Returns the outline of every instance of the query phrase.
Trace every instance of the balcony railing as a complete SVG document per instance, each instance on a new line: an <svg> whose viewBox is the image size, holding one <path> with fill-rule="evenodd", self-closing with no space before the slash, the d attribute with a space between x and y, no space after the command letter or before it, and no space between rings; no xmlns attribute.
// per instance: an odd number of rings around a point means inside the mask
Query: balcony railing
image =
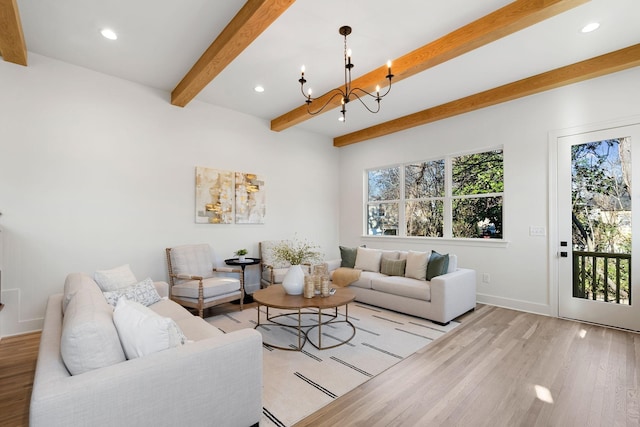
<svg viewBox="0 0 640 427"><path fill-rule="evenodd" d="M573 296L576 297L620 304L631 304L631 254L573 251Z"/></svg>

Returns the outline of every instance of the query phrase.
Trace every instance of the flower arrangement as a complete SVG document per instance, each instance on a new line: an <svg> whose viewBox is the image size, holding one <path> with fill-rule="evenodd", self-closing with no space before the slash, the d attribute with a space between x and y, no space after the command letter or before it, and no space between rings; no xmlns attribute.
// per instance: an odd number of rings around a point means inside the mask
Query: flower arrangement
<svg viewBox="0 0 640 427"><path fill-rule="evenodd" d="M245 248L241 249L237 249L239 250L235 251L235 255L240 256L244 256L248 253L247 249L243 249Z"/></svg>
<svg viewBox="0 0 640 427"><path fill-rule="evenodd" d="M281 261L286 261L293 265L298 265L323 260L323 254L317 250L319 246L312 244L305 240L301 241L294 237L294 240L283 240L273 248L273 255L276 260Z"/></svg>

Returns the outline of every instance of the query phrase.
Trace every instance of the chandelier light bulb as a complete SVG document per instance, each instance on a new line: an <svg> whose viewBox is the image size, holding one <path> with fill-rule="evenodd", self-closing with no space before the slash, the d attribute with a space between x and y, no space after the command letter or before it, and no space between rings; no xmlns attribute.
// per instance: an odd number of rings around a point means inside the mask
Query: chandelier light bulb
<svg viewBox="0 0 640 427"><path fill-rule="evenodd" d="M305 65L302 65L301 70L302 74L304 74L306 70Z"/></svg>

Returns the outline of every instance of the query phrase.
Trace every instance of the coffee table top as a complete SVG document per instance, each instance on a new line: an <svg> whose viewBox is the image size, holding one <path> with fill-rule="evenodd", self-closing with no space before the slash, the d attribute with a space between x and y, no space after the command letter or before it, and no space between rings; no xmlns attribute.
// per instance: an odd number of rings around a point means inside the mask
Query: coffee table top
<svg viewBox="0 0 640 427"><path fill-rule="evenodd" d="M261 289L253 293L253 297L254 301L261 305L276 308L288 309L311 308L316 308L320 309L333 308L345 305L355 300L355 294L350 290L346 288L336 288L335 294L328 297L322 297L318 295L312 298L306 298L301 295L290 295L286 294L282 285L272 285L264 289Z"/></svg>

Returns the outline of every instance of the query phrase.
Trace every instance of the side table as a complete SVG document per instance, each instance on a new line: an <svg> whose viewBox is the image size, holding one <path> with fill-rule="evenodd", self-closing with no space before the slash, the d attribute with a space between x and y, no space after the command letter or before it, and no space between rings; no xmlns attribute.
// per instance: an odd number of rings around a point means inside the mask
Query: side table
<svg viewBox="0 0 640 427"><path fill-rule="evenodd" d="M261 262L261 258L256 258L246 257L242 262L239 258L235 258L225 259L225 264L232 266L239 266L242 270L242 274L243 284L245 281L245 270L246 266L251 265L256 265ZM253 296L246 293L246 288L245 287L245 295L243 303L249 303L253 302Z"/></svg>

